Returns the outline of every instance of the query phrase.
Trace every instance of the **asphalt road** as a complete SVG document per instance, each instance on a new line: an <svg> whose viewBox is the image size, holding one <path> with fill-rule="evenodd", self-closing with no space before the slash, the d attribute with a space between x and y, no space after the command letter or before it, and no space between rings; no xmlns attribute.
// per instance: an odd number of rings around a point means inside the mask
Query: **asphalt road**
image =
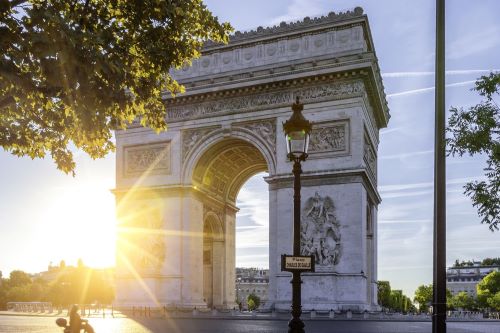
<svg viewBox="0 0 500 333"><path fill-rule="evenodd" d="M269 333L287 333L287 322L283 320L242 319L238 320L230 319L147 319L141 318L137 319L125 318L90 318L89 321L98 333L214 333L238 333L242 332ZM431 322L386 321L324 320L316 321L306 320L306 333L431 333ZM12 316L6 316L0 315L0 333L47 333L62 332L62 329L56 326L54 317ZM484 322L448 322L448 333L500 333L500 322Z"/></svg>

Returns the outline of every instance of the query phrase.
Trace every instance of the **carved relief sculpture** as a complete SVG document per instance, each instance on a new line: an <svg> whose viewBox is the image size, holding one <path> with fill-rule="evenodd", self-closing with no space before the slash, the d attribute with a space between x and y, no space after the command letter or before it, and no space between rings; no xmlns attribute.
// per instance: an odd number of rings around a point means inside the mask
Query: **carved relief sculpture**
<svg viewBox="0 0 500 333"><path fill-rule="evenodd" d="M276 150L276 122L274 118L269 120L265 120L256 122L236 124L234 125L246 129L254 133L259 137L263 139L270 148L275 152Z"/></svg>
<svg viewBox="0 0 500 333"><path fill-rule="evenodd" d="M369 140L365 134L364 143L364 160L368 168L376 178L376 171L377 173L376 166L376 156L373 148Z"/></svg>
<svg viewBox="0 0 500 333"><path fill-rule="evenodd" d="M120 236L121 243L123 242L131 264L139 270L143 272L156 272L160 270L163 265L165 258L165 244L161 230L163 230L163 220L159 209L152 209L148 206L144 205L139 205L130 208L124 218L126 222L122 226L123 232Z"/></svg>
<svg viewBox="0 0 500 333"><path fill-rule="evenodd" d="M341 242L340 225L335 216L333 200L328 196L322 197L316 192L315 196L306 200L302 213L301 222L301 255L313 255L317 269L322 270L328 270L333 268L333 266L338 264L341 256Z"/></svg>
<svg viewBox="0 0 500 333"><path fill-rule="evenodd" d="M342 123L333 125L331 123L328 125L318 125L314 126L311 132L310 141L309 151L312 153L319 152L328 152L347 151L346 122Z"/></svg>
<svg viewBox="0 0 500 333"><path fill-rule="evenodd" d="M211 132L216 128L211 127L209 128L199 128L191 129L183 131L182 136L182 160L184 161L191 150L196 144L200 142L205 138L207 134Z"/></svg>
<svg viewBox="0 0 500 333"><path fill-rule="evenodd" d="M125 159L125 176L130 176L139 175L146 172L152 174L170 174L170 141L158 144L137 146L129 147L125 147L124 153Z"/></svg>

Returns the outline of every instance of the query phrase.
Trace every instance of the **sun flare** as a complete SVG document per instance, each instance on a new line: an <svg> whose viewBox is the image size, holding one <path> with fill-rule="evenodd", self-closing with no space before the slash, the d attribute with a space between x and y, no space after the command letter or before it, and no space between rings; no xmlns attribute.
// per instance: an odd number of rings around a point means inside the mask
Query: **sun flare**
<svg viewBox="0 0 500 333"><path fill-rule="evenodd" d="M116 224L114 195L103 184L95 183L90 183L83 185L55 188L50 198L47 198L46 213L43 219L43 224L46 231L43 236L47 239L47 249L54 261L64 260L73 266L80 257L86 265L92 267L110 267L115 265L115 254Z"/></svg>

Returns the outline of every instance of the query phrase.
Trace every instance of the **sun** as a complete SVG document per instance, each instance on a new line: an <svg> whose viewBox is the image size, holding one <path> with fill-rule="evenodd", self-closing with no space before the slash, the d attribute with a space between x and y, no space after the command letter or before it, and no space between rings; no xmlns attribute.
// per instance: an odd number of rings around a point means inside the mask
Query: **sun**
<svg viewBox="0 0 500 333"><path fill-rule="evenodd" d="M75 265L78 259L82 259L85 265L92 267L110 267L115 265L115 254L116 224L114 196L107 187L100 183L88 182L84 184L79 183L74 185L57 188L51 192L43 222L45 232L43 236L47 239L46 246L53 260L64 260L71 265Z"/></svg>

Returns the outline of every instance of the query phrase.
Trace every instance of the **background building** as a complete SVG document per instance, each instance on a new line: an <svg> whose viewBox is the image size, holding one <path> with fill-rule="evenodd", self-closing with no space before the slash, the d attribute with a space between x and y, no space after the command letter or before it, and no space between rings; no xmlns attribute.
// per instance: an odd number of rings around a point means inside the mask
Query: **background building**
<svg viewBox="0 0 500 333"><path fill-rule="evenodd" d="M246 308L246 302L248 295L253 293L261 299L261 305L265 304L268 299L269 277L269 269L247 268L236 268L236 299L237 303L241 302L243 308Z"/></svg>
<svg viewBox="0 0 500 333"><path fill-rule="evenodd" d="M478 261L473 261L469 265L461 267L454 266L447 269L447 287L451 292L453 296L454 296L460 292L465 292L472 297L477 297L476 285L487 275L493 271L500 271L500 265L488 265L490 266L483 265Z"/></svg>

